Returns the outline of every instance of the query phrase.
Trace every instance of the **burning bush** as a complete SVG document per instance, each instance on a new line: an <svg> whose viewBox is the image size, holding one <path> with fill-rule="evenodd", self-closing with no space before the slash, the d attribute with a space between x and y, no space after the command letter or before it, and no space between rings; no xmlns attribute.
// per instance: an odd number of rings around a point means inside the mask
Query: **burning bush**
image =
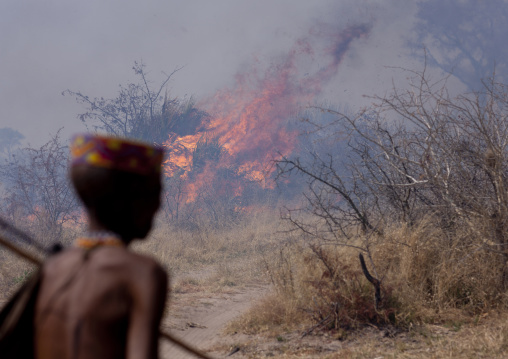
<svg viewBox="0 0 508 359"><path fill-rule="evenodd" d="M312 29L307 36L297 39L289 52L276 58L266 68L256 62L236 73L233 87L222 89L196 105L193 100L168 99L163 93L173 73L164 76L158 86L151 86L143 63L135 63L133 68L140 81L121 86L118 96L112 99L91 98L79 92L65 91L87 107L87 112L78 116L80 120L110 134L140 138L165 146L169 155L164 164L167 184L164 201L167 220L181 222L193 221L199 216L220 225L231 221L249 211L251 206L265 203L275 192L273 160L294 151L298 142L298 134L289 124L302 107L312 102L323 90L324 86L337 72L341 62L354 42L368 35L372 27L367 24L353 24L342 28L337 25L320 25ZM326 47L316 38L329 40ZM319 55L320 59L319 66L315 66L315 58Z"/></svg>

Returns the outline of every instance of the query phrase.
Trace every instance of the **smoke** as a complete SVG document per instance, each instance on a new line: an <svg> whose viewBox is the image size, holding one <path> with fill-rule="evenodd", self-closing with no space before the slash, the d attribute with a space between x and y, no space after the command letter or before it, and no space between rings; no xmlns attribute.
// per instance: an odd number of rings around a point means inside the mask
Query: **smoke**
<svg viewBox="0 0 508 359"><path fill-rule="evenodd" d="M152 71L150 77L156 79L161 71L170 71L179 66L185 67L175 75L170 85L173 95L182 96L188 94L202 99L211 96L219 89L235 87L239 74L256 62L261 73L294 49L295 41L310 36L315 54L298 66L307 66L310 72L323 66L320 47L343 63L342 69L329 75L336 78L320 91L323 99L358 103L362 95L387 86L393 76L382 68L386 65L403 66L408 58L399 58L403 44L401 34L407 32L414 6L400 1L338 1L326 0L314 1L294 0L243 2L229 0L172 2L153 0L141 3L132 1L92 1L71 3L55 0L42 3L34 0L18 1L8 1L0 3L0 63L0 127L11 127L23 133L33 145L45 143L49 134L64 126L64 135L83 130L75 115L84 110L68 98L59 95L66 89L78 90L91 96L115 97L119 84L133 80L132 65L135 60L143 60ZM329 41L336 28L347 28L356 24L368 24L371 28L371 36L355 43L338 42L342 48ZM347 94L342 93L345 86L349 88ZM379 35L383 31L382 41Z"/></svg>

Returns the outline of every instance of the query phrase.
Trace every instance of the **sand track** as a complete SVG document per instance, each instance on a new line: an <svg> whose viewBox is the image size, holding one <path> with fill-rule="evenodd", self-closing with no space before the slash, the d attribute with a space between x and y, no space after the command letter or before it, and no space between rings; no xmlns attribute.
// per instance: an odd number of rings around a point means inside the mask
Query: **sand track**
<svg viewBox="0 0 508 359"><path fill-rule="evenodd" d="M251 285L217 294L193 292L176 294L169 314L162 324L163 329L199 349L204 351L220 342L222 331L229 322L246 312L255 301L267 293L267 287L262 285ZM161 358L193 358L194 356L164 341L161 345Z"/></svg>

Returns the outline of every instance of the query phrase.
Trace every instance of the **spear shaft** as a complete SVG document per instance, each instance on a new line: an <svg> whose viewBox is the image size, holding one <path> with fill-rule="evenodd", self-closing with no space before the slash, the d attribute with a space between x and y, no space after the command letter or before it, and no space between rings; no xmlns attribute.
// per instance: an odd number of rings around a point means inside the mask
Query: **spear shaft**
<svg viewBox="0 0 508 359"><path fill-rule="evenodd" d="M197 349L177 338L171 334L161 330L159 333L159 336L175 344L185 350L191 353L200 358L205 359L212 359L211 357L203 353ZM15 253L21 257L38 266L42 266L43 261L33 255L27 251L13 244L0 236L0 244Z"/></svg>
<svg viewBox="0 0 508 359"><path fill-rule="evenodd" d="M19 256L38 266L42 265L42 260L41 260L30 253L29 252L14 245L8 241L1 237L0 238L0 244L15 253Z"/></svg>

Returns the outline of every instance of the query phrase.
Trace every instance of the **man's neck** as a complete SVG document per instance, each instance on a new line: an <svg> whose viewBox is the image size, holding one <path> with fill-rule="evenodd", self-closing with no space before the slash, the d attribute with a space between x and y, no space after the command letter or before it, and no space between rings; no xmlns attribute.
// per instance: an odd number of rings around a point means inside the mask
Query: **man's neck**
<svg viewBox="0 0 508 359"><path fill-rule="evenodd" d="M92 216L89 216L88 221L88 233L91 234L95 233L99 235L101 234L105 234L109 233L113 236L115 236L119 238L124 242L126 246L129 245L133 238L126 238L105 226Z"/></svg>

